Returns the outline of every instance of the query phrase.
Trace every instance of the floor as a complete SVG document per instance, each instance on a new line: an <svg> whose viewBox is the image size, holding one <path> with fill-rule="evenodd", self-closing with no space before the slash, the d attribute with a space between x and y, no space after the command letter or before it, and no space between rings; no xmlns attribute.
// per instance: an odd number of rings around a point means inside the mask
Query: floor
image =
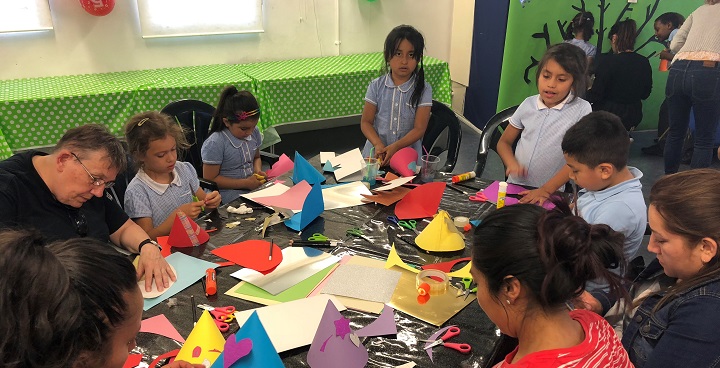
<svg viewBox="0 0 720 368"><path fill-rule="evenodd" d="M283 141L275 145L274 149L277 154L285 153L292 158L296 151L308 158L318 154L322 151L332 151L342 153L356 147L362 147L365 140L357 124L345 118L342 122L344 126L319 130L284 133L282 127L277 128ZM644 173L641 180L644 195L647 203L652 184L664 174L663 158L659 156L650 156L642 153L640 148L652 145L657 136L656 131L642 131L633 133L634 142L631 147L629 165L636 167ZM480 134L478 130L463 123L463 132L460 153L453 173L461 173L470 171L474 169ZM498 156L491 152L484 172L481 177L487 179L500 180L504 178L504 168ZM648 253L644 244L639 251L647 263L654 258L654 254ZM720 169L720 164L715 160L712 166ZM681 170L689 169L688 165L682 165ZM650 239L646 235L645 244ZM355 120L359 121L359 117Z"/></svg>

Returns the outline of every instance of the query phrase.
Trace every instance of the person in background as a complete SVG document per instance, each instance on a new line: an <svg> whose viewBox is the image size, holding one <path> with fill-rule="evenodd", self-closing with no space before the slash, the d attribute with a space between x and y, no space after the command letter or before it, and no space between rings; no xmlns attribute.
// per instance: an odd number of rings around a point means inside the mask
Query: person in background
<svg viewBox="0 0 720 368"><path fill-rule="evenodd" d="M145 290L150 291L153 278L159 291L169 286L170 279L174 280L175 276L170 267L160 253L160 246L149 238L146 232L131 220L105 189L113 186L116 175L126 167L126 155L120 141L102 125L89 124L68 130L58 142L50 154L32 150L16 154L0 163L0 220L0 228L35 228L51 240L63 240L78 237L88 237L115 244L140 255L138 271L138 278L147 275L153 277L145 277Z"/></svg>
<svg viewBox="0 0 720 368"><path fill-rule="evenodd" d="M49 243L37 232L5 230L0 232L0 267L3 271L0 281L0 360L4 368L83 368L87 367L122 368L130 352L135 347L135 338L140 328L143 310L143 299L136 279L134 267L128 258L93 238L79 238ZM199 368L204 366L178 361L164 367L169 368Z"/></svg>
<svg viewBox="0 0 720 368"><path fill-rule="evenodd" d="M720 361L720 314L720 257L717 252L720 239L720 191L716 190L720 179L720 172L710 169L696 169L666 176L659 179L651 189L648 213L649 225L652 231L647 249L657 256L634 281L630 290L632 304L618 302L606 316L616 328L633 364L637 367L715 367Z"/></svg>
<svg viewBox="0 0 720 368"><path fill-rule="evenodd" d="M605 58L596 71L592 87L587 94L587 99L592 105L593 111L607 111L619 116L623 124L629 132L642 122L642 101L649 97L652 87L652 69L647 58L634 52L634 46L636 38L636 24L634 20L629 19L618 23L617 32L612 38L611 43L615 54Z"/></svg>
<svg viewBox="0 0 720 368"><path fill-rule="evenodd" d="M538 65L536 78L539 94L528 97L520 104L498 142L497 151L505 166L508 182L539 188L522 192L521 203L542 203L568 181L570 170L565 164L560 144L566 131L584 116L591 112L591 105L580 97L586 89L587 81L587 59L581 49L571 44L562 43L553 46L548 49ZM512 146L520 137L514 152Z"/></svg>
<svg viewBox="0 0 720 368"><path fill-rule="evenodd" d="M372 150L375 157L381 161L381 166L387 166L391 158L398 150L410 146L418 152L418 161L423 154L422 141L429 121L432 102L432 90L430 85L425 83L424 70L422 61L425 44L422 34L410 25L400 25L392 30L386 38L384 45L384 54L386 74L372 81L368 87L361 118L361 131L367 139L362 152L364 157L369 157Z"/></svg>
<svg viewBox="0 0 720 368"><path fill-rule="evenodd" d="M578 186L582 187L575 202L578 215L591 224L606 224L616 231L624 235L623 255L626 260L631 260L636 254L643 240L647 224L647 210L640 181L643 175L637 168L627 166L630 144L628 134L617 115L601 111L588 114L566 132L561 144L567 165L571 170L570 177ZM587 283L583 298L586 303L592 302L593 310L602 315L609 310L615 302L603 280L593 280ZM617 268L610 271L622 276Z"/></svg>
<svg viewBox="0 0 720 368"><path fill-rule="evenodd" d="M671 51L675 53L666 84L666 95L669 117L669 128L664 152L665 174L676 173L679 169L684 141L688 130L690 110L693 109L695 120L694 147L690 164L691 168L702 168L710 166L712 161L715 136L720 117L720 54L720 0L706 0L704 4L694 11L686 20L675 35L670 45Z"/></svg>
<svg viewBox="0 0 720 368"><path fill-rule="evenodd" d="M155 111L151 111L134 115L126 124L124 130L130 154L140 168L125 191L124 207L129 216L154 239L160 236L169 235L177 212L181 211L191 218L197 218L203 207L210 209L217 208L221 202L221 197L217 191L207 194L201 189L193 165L187 162L177 161L178 149L185 149L189 147L181 126L169 116Z"/></svg>
<svg viewBox="0 0 720 368"><path fill-rule="evenodd" d="M547 211L539 206L524 204L503 207L487 216L474 231L471 274L477 285L477 297L480 307L504 334L517 338L518 346L495 368L526 367L632 367L627 354L611 326L600 315L584 310L568 310L567 301L579 295L587 281L596 278L605 278L618 293L622 288L618 277L606 269L612 266L621 266L623 237L606 225L591 225L579 217L571 215L567 204L558 202L555 210Z"/></svg>
<svg viewBox="0 0 720 368"><path fill-rule="evenodd" d="M581 48L586 54L588 61L588 65L593 65L593 61L596 56L597 50L596 46L588 42L594 33L594 17L592 13L588 12L579 12L572 20L567 29L565 42L572 44Z"/></svg>
<svg viewBox="0 0 720 368"><path fill-rule="evenodd" d="M233 86L228 86L222 92L211 125L210 134L203 144L201 151L203 163L203 178L216 182L220 190L220 194L226 203L236 199L239 195L259 187L267 176L262 170L262 165L259 151L262 141L262 136L257 126L260 116L260 108L255 97L249 91L239 91Z"/></svg>

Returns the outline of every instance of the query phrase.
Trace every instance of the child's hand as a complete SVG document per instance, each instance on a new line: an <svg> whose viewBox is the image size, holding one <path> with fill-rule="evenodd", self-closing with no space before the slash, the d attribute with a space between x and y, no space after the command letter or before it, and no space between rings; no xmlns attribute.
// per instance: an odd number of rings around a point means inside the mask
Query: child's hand
<svg viewBox="0 0 720 368"><path fill-rule="evenodd" d="M528 190L518 193L519 195L523 196L519 201L519 203L526 203L537 204L541 205L550 197L550 193L544 190L539 188L540 189Z"/></svg>
<svg viewBox="0 0 720 368"><path fill-rule="evenodd" d="M382 143L380 143L374 146L374 155L377 160L381 162L383 162L386 156L386 146ZM384 166L386 165L382 165L380 166Z"/></svg>
<svg viewBox="0 0 720 368"><path fill-rule="evenodd" d="M257 176L253 175L252 175L245 179L244 180L244 189L254 190L263 184L264 180L261 181Z"/></svg>
<svg viewBox="0 0 720 368"><path fill-rule="evenodd" d="M262 171L258 171L253 174L256 174L263 177L263 178L267 179L267 175L266 172Z"/></svg>
<svg viewBox="0 0 720 368"><path fill-rule="evenodd" d="M599 301L588 292L584 291L580 296L572 300L574 306L578 309L584 309L589 310L598 314L602 313L602 306Z"/></svg>
<svg viewBox="0 0 720 368"><path fill-rule="evenodd" d="M177 211L181 211L184 213L189 217L194 219L198 217L204 205L204 201L193 201L180 206Z"/></svg>
<svg viewBox="0 0 720 368"><path fill-rule="evenodd" d="M669 60L669 61L673 59L674 55L673 53L667 50L664 50L659 53L659 57L660 59Z"/></svg>
<svg viewBox="0 0 720 368"><path fill-rule="evenodd" d="M506 171L506 175L509 176L522 177L526 177L528 172L526 167L523 166L519 164L512 164L507 166Z"/></svg>
<svg viewBox="0 0 720 368"><path fill-rule="evenodd" d="M389 165L389 162L392 157L399 149L396 144L392 144L385 147L383 162L382 160L381 166L385 166Z"/></svg>
<svg viewBox="0 0 720 368"><path fill-rule="evenodd" d="M212 192L207 194L204 200L205 206L208 208L216 208L220 205L221 201L221 197L218 191L214 191Z"/></svg>

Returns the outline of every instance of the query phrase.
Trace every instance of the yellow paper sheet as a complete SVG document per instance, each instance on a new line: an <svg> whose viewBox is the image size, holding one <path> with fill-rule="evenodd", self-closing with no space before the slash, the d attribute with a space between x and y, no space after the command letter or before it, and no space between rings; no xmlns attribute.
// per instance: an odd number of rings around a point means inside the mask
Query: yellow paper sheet
<svg viewBox="0 0 720 368"><path fill-rule="evenodd" d="M419 273L419 270L405 263L399 256L393 243L391 250L385 263L385 268L389 269L394 266L410 271L414 273ZM471 266L471 262L467 262L469 263L461 269L456 271L450 272L447 276L454 278L470 278L472 277L470 273Z"/></svg>

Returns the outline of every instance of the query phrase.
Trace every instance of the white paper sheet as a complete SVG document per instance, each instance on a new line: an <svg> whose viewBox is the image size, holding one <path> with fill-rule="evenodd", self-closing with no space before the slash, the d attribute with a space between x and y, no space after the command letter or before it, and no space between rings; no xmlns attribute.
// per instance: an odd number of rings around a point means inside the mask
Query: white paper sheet
<svg viewBox="0 0 720 368"><path fill-rule="evenodd" d="M362 170L362 165L364 161L362 154L358 147L352 150L330 159L331 164L336 167L339 166L334 172L336 180L340 180L350 175L358 172ZM362 177L362 173L360 173L360 178ZM352 181L359 179L349 180Z"/></svg>
<svg viewBox="0 0 720 368"><path fill-rule="evenodd" d="M374 189L376 191L383 191L390 190L405 184L413 180L416 176L412 176L408 177L403 177L392 180L388 182L384 185Z"/></svg>
<svg viewBox="0 0 720 368"><path fill-rule="evenodd" d="M362 182L357 181L355 182L331 187L322 190L324 205L324 210L329 210L367 204L367 202L363 202L361 194L371 195L372 194Z"/></svg>
<svg viewBox="0 0 720 368"><path fill-rule="evenodd" d="M320 166L323 167L327 161L331 160L336 157L335 152L320 152Z"/></svg>
<svg viewBox="0 0 720 368"><path fill-rule="evenodd" d="M331 300L339 312L347 308L332 295L318 295L309 298L253 309L235 312L235 316L239 325L242 326L255 310L269 337L278 353L311 344L325 310L328 300Z"/></svg>

